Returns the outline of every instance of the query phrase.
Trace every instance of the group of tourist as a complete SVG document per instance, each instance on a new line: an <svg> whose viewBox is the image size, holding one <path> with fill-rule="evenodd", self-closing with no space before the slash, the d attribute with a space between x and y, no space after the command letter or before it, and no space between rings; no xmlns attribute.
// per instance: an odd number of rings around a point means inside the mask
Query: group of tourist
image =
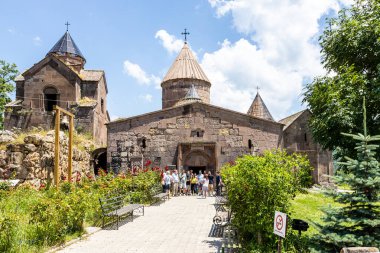
<svg viewBox="0 0 380 253"><path fill-rule="evenodd" d="M178 172L176 169L171 171L167 171L162 173L161 178L161 183L163 188L163 192L169 192L173 196L186 195L184 196L197 195L201 196L205 198L208 196L220 195L222 183L221 177L219 172L217 172L216 176L212 175L211 171L203 173L201 171L197 174L190 170ZM214 183L216 187L216 191L214 194Z"/></svg>

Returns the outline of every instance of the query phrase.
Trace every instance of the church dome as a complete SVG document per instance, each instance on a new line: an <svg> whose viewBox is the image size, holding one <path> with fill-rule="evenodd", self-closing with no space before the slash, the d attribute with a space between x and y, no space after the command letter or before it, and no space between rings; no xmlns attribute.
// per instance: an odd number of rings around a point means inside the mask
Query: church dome
<svg viewBox="0 0 380 253"><path fill-rule="evenodd" d="M162 90L162 105L163 109L178 105L178 103L183 103L183 99L186 97L187 93L193 89L201 102L208 103L210 102L210 90L211 84L209 80L194 56L194 55L186 42L170 68L164 78L161 84Z"/></svg>
<svg viewBox="0 0 380 253"><path fill-rule="evenodd" d="M74 41L70 35L68 31L66 31L66 32L51 49L48 53L48 54L52 53L63 54L70 54L74 56L77 56L81 58L85 61L85 59L83 55Z"/></svg>
<svg viewBox="0 0 380 253"><path fill-rule="evenodd" d="M182 49L172 65L163 79L162 84L170 80L183 79L193 79L202 80L206 82L211 83L210 82L206 75L197 61L190 49L187 43L185 43Z"/></svg>

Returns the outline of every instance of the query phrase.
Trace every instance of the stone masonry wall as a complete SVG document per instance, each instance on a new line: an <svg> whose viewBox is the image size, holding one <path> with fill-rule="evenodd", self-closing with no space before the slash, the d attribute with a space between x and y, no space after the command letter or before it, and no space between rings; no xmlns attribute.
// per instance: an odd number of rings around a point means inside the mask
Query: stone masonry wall
<svg viewBox="0 0 380 253"><path fill-rule="evenodd" d="M53 179L54 159L54 131L50 131L45 137L39 134L30 134L25 137L23 143L17 144L8 143L6 150L0 150L0 178L4 178L15 177L15 179L28 180L38 179L47 180ZM78 172L82 174L90 173L90 153L73 147L73 175ZM67 168L68 162L67 158L68 152L68 139L62 131L60 137L60 166L63 173L62 175L67 175ZM0 133L0 142L9 142L13 140L5 140Z"/></svg>
<svg viewBox="0 0 380 253"><path fill-rule="evenodd" d="M297 152L305 154L308 156L311 166L315 168L312 174L314 183L320 183L324 181L328 181L328 177L326 175L333 175L332 152L324 150L313 140L311 132L308 126L308 120L311 114L307 111L306 111L296 119L284 132L284 147L290 152Z"/></svg>
<svg viewBox="0 0 380 253"><path fill-rule="evenodd" d="M201 99L205 103L210 103L210 88L211 84L207 82L200 80L181 79L179 80L170 80L162 84L162 109L168 108L173 106L180 100L185 97L190 87L194 84L197 92Z"/></svg>
<svg viewBox="0 0 380 253"><path fill-rule="evenodd" d="M249 153L254 150L261 152L267 149L272 149L281 147L282 143L282 125L277 123L250 117L246 115L200 103L192 104L173 108L132 118L124 121L114 122L108 125L108 138L107 161L112 168L116 171L127 168L128 160L141 160L141 145L144 138L147 146L143 153L145 158L154 161L159 161L159 164L154 165L163 167L167 165L173 165L177 164L178 148L178 143L202 143L211 142L216 144L216 149L217 171L225 163L233 160L240 155ZM249 151L248 146L248 140L252 140L253 148ZM195 133L197 132L201 133L199 138Z"/></svg>

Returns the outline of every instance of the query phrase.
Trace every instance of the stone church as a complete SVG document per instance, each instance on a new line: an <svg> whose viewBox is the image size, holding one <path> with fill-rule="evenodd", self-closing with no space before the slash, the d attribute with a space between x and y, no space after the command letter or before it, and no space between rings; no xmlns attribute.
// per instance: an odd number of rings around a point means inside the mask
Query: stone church
<svg viewBox="0 0 380 253"><path fill-rule="evenodd" d="M290 152L298 152L307 154L314 169L313 174L313 179L316 183L326 180L325 176L333 173L331 152L322 150L320 146L313 141L307 123L311 113L307 110L299 112L277 122L274 120L259 93L258 92L246 114L223 108L210 104L210 88L212 84L196 60L186 42L162 81L162 109L157 111L123 119L118 119L107 124L107 166L115 172L119 172L132 167L138 167L148 159L152 161L153 166L186 169L217 172L225 164L244 154L259 154L268 149L285 148Z"/></svg>
<svg viewBox="0 0 380 253"><path fill-rule="evenodd" d="M16 78L16 100L6 105L4 124L5 129L11 129L15 127L22 129L28 129L32 127L41 127L45 129L50 129L54 128L54 114L53 107L57 105L65 109L74 113L75 117L74 122L76 130L83 133L90 133L97 144L104 146L106 145L107 133L106 123L109 122L109 115L107 111L107 83L104 71L100 70L90 70L84 69L86 60L68 32L68 30L51 49L43 59L24 72ZM62 116L62 122L69 122Z"/></svg>

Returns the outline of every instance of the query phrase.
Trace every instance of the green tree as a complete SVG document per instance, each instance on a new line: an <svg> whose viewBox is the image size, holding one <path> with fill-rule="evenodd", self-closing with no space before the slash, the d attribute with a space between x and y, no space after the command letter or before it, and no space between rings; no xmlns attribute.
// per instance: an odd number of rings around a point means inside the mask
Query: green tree
<svg viewBox="0 0 380 253"><path fill-rule="evenodd" d="M14 91L14 86L13 84L14 80L18 73L16 65L7 63L3 60L0 60L0 129L3 129L4 113L4 106L11 101L10 96L9 98L9 93Z"/></svg>
<svg viewBox="0 0 380 253"><path fill-rule="evenodd" d="M351 139L341 138L340 132L353 133L362 132L360 127L362 121L361 106L362 96L367 97L368 131L372 133L380 129L380 34L380 0L357 0L351 8L342 10L337 17L329 20L328 25L320 39L324 67L329 72L324 76L315 78L313 82L307 85L304 95L304 100L312 113L310 124L314 139L320 143L324 148L337 151L337 156L342 157L355 155L354 148L356 143Z"/></svg>
<svg viewBox="0 0 380 253"><path fill-rule="evenodd" d="M342 247L353 246L369 246L380 247L380 162L376 158L376 149L380 146L369 143L380 140L380 135L374 136L367 135L365 103L363 98L364 118L364 134L342 134L351 137L356 143L357 159L346 157L346 162L341 162L345 169L339 169L334 179L338 184L348 184L351 188L353 192L327 192L327 194L332 196L336 201L345 205L343 208L327 208L325 211L326 215L324 219L325 224L320 227L321 231L316 237L319 249L323 248L323 252L338 252Z"/></svg>
<svg viewBox="0 0 380 253"><path fill-rule="evenodd" d="M228 197L228 203L234 216L233 222L238 229L240 236L247 247L254 245L256 249L260 248L264 252L271 252L276 246L276 238L273 233L273 221L275 210L287 213L290 205L290 201L303 186L309 186L311 181L311 168L307 158L298 154L293 154L289 155L284 151L276 150L264 152L263 156L245 156L236 160L236 163L227 165L222 168L222 177L227 189Z"/></svg>

